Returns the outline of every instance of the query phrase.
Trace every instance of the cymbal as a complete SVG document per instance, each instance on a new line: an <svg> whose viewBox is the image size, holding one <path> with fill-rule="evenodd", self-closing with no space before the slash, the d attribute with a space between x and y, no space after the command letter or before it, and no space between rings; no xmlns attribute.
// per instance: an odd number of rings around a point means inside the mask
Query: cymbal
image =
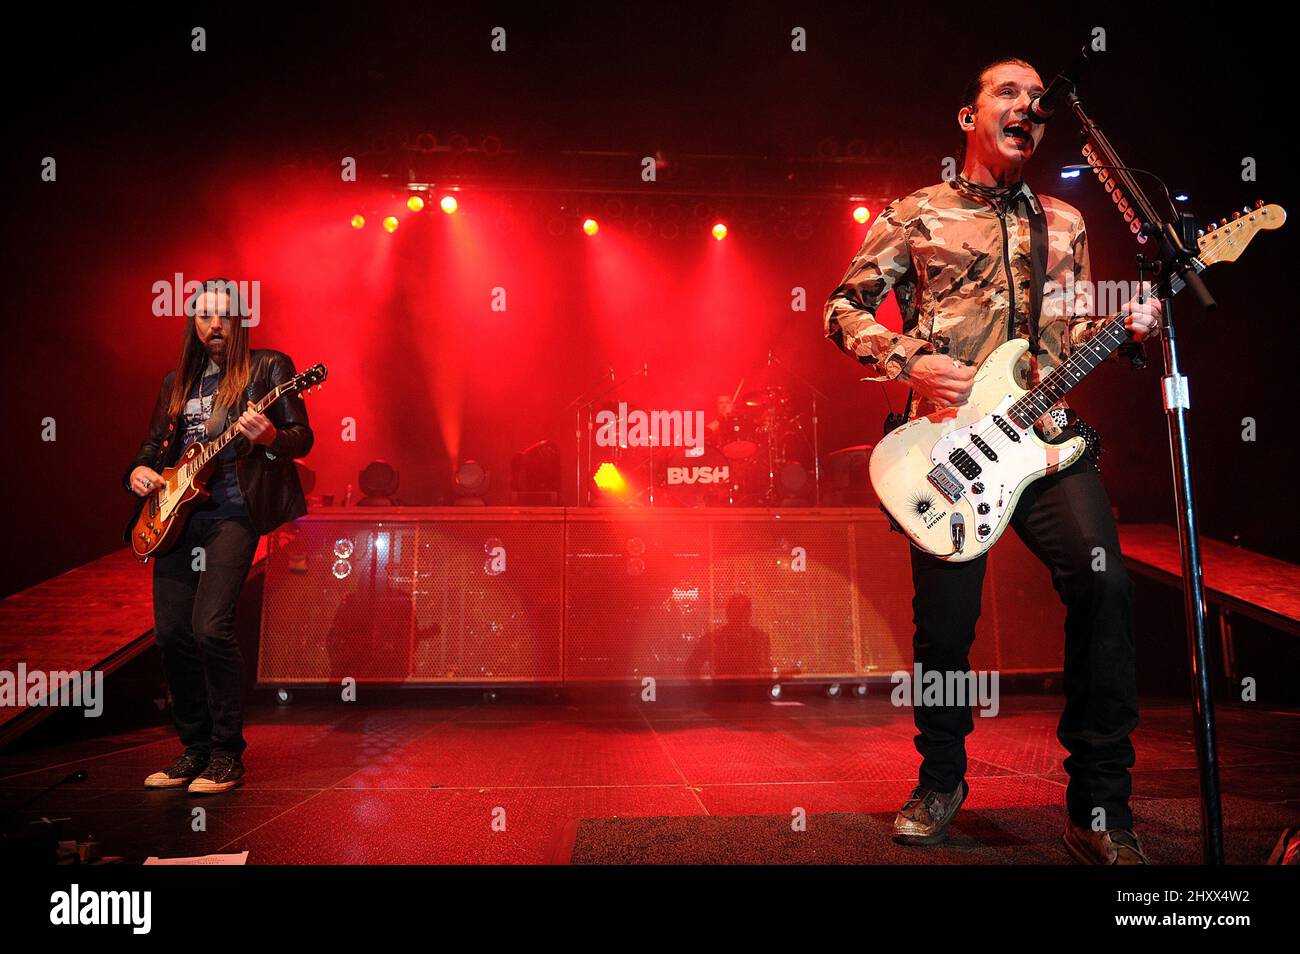
<svg viewBox="0 0 1300 954"><path fill-rule="evenodd" d="M762 408L787 404L790 400L788 389L784 386L778 385L772 385L767 387L751 390L741 397L738 405L753 408Z"/></svg>

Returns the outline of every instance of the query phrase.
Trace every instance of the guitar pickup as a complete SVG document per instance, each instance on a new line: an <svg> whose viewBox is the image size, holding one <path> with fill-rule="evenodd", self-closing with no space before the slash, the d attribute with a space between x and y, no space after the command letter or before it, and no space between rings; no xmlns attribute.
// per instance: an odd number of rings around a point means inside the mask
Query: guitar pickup
<svg viewBox="0 0 1300 954"><path fill-rule="evenodd" d="M949 456L949 460L961 475L970 480L976 479L981 474L981 468L971 455L963 449L959 448L952 451Z"/></svg>
<svg viewBox="0 0 1300 954"><path fill-rule="evenodd" d="M1012 425L999 415L994 414L992 419L1002 432L1014 442L1018 443L1021 439L1020 434Z"/></svg>
<svg viewBox="0 0 1300 954"><path fill-rule="evenodd" d="M971 441L981 452L985 457L995 462L999 459L996 453L987 442L977 435L971 434Z"/></svg>
<svg viewBox="0 0 1300 954"><path fill-rule="evenodd" d="M959 482L954 474L943 464L938 464L928 473L927 478L932 485L948 500L949 504L955 503L964 494L964 486Z"/></svg>

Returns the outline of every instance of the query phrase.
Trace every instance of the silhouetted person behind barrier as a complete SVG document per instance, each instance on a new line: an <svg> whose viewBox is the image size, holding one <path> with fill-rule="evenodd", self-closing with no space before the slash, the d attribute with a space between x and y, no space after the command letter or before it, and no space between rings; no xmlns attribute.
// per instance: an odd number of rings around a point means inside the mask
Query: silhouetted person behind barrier
<svg viewBox="0 0 1300 954"><path fill-rule="evenodd" d="M744 593L735 593L728 600L726 608L726 623L704 633L689 662L688 670L692 675L702 676L706 663L711 663L712 677L763 677L771 674L770 638L765 632L751 625L752 613L752 602Z"/></svg>

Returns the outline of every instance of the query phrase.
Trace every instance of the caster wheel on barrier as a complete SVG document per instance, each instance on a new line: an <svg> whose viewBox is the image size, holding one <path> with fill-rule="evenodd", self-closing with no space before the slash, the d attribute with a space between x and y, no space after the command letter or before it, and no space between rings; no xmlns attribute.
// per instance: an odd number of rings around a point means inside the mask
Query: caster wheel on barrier
<svg viewBox="0 0 1300 954"><path fill-rule="evenodd" d="M774 683L769 687L768 696L770 700L775 701L781 699L783 694L783 687L778 683Z"/></svg>
<svg viewBox="0 0 1300 954"><path fill-rule="evenodd" d="M864 682L855 686L854 693L858 698L866 698L868 694L868 686Z"/></svg>
<svg viewBox="0 0 1300 954"><path fill-rule="evenodd" d="M294 697L292 691L287 688L281 687L275 691L275 697L277 704L283 706L291 704Z"/></svg>
<svg viewBox="0 0 1300 954"><path fill-rule="evenodd" d="M841 694L841 686L837 683L833 683L826 686L825 693L828 698L833 699L838 698Z"/></svg>

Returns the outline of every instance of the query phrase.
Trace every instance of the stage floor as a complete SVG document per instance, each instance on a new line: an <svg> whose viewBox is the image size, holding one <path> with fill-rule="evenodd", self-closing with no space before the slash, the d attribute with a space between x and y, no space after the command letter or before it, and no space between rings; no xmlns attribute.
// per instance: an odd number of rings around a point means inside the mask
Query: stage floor
<svg viewBox="0 0 1300 954"><path fill-rule="evenodd" d="M0 817L65 774L85 767L90 779L41 797L6 823L19 831L40 817L65 818L63 838L96 836L106 853L137 863L149 855L168 857L248 850L250 864L524 863L619 862L1071 863L1058 838L1065 822L1063 752L1054 736L1059 702L1052 696L1004 696L998 718L980 719L968 743L970 795L944 847L895 847L888 838L894 813L913 787L917 764L910 710L892 708L883 688L866 700L803 694L776 705L757 695L670 697L654 703L579 700L537 701L506 694L495 702L411 692L378 702L346 704L310 699L284 707L256 704L249 715L246 785L208 800L141 788L144 776L168 763L179 749L170 728L157 726L97 739L0 753ZM1284 826L1300 823L1300 713L1236 707L1218 710L1228 862L1262 863ZM1146 702L1137 734L1134 807L1139 835L1154 863L1196 863L1199 859L1196 757L1186 706ZM192 809L206 808L206 831L192 832ZM807 813L807 831L791 831L796 808Z"/></svg>

